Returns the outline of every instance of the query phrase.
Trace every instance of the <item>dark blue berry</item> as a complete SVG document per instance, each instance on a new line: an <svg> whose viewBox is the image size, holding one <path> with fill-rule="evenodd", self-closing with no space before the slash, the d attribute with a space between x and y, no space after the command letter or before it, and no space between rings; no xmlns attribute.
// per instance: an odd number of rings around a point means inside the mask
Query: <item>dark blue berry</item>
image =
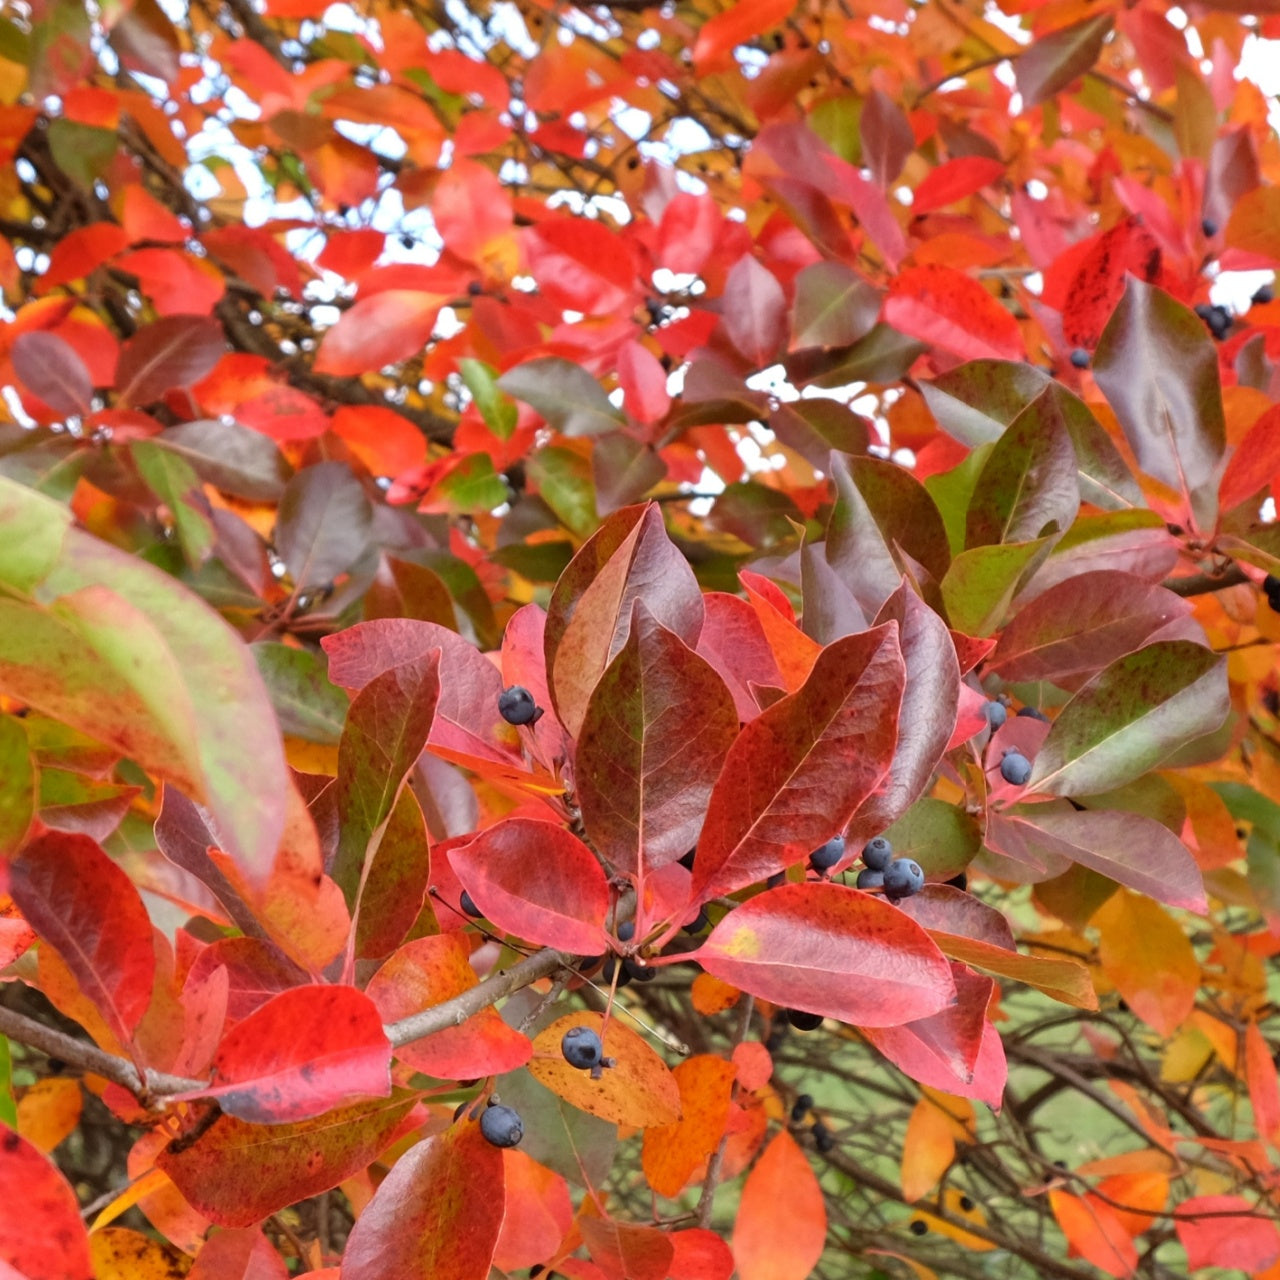
<svg viewBox="0 0 1280 1280"><path fill-rule="evenodd" d="M500 694L498 700L499 713L508 723L519 726L534 722L538 718L539 710L533 695L525 687L516 685L505 689Z"/></svg>
<svg viewBox="0 0 1280 1280"><path fill-rule="evenodd" d="M474 918L482 918L484 914L478 907L468 892L464 890L460 894L459 905L463 913Z"/></svg>
<svg viewBox="0 0 1280 1280"><path fill-rule="evenodd" d="M866 868L859 872L855 882L856 888L866 891L883 888L884 882L884 872L878 869Z"/></svg>
<svg viewBox="0 0 1280 1280"><path fill-rule="evenodd" d="M845 852L845 838L841 835L837 835L812 852L809 860L811 868L815 871L822 872L829 870L842 860Z"/></svg>
<svg viewBox="0 0 1280 1280"><path fill-rule="evenodd" d="M885 895L892 900L914 895L924 888L925 880L923 870L915 860L906 857L896 859L883 871Z"/></svg>
<svg viewBox="0 0 1280 1280"><path fill-rule="evenodd" d="M629 985L632 980L632 972L624 965L619 969L618 963L613 955L606 958L601 973L601 980L606 985L614 985L614 976L617 972L616 989L621 989Z"/></svg>
<svg viewBox="0 0 1280 1280"><path fill-rule="evenodd" d="M1255 305L1264 305L1268 304L1274 300L1274 290L1273 285L1265 284L1252 294L1251 303Z"/></svg>
<svg viewBox="0 0 1280 1280"><path fill-rule="evenodd" d="M882 836L877 836L867 842L862 851L862 859L866 867L873 870L882 871L888 866L893 857L893 847L890 841Z"/></svg>
<svg viewBox="0 0 1280 1280"><path fill-rule="evenodd" d="M603 1045L598 1033L592 1028L585 1026L575 1026L567 1030L562 1039L561 1050L564 1057L573 1067L585 1070L598 1066L603 1058Z"/></svg>
<svg viewBox="0 0 1280 1280"><path fill-rule="evenodd" d="M481 1134L490 1144L503 1149L517 1146L523 1137L523 1125L520 1116L513 1108L497 1104L487 1107L480 1119Z"/></svg>
<svg viewBox="0 0 1280 1280"><path fill-rule="evenodd" d="M835 1146L835 1139L824 1123L820 1119L815 1121L811 1128L811 1133L817 1150L825 1154L833 1150Z"/></svg>
<svg viewBox="0 0 1280 1280"><path fill-rule="evenodd" d="M648 982L654 980L658 974L654 968L640 963L632 958L625 958L623 962L623 971L629 975L631 979L640 982Z"/></svg>
<svg viewBox="0 0 1280 1280"><path fill-rule="evenodd" d="M1207 217L1202 219L1201 228L1203 235L1207 238L1211 238L1217 235L1218 231L1218 224L1212 219Z"/></svg>
<svg viewBox="0 0 1280 1280"><path fill-rule="evenodd" d="M792 1027L800 1031L808 1031L816 1029L821 1026L823 1019L822 1015L794 1009L789 1009L786 1013L787 1019Z"/></svg>
<svg viewBox="0 0 1280 1280"><path fill-rule="evenodd" d="M1090 361L1090 356L1088 350L1077 346L1070 354L1070 362L1076 369L1085 369L1089 367Z"/></svg>
<svg viewBox="0 0 1280 1280"><path fill-rule="evenodd" d="M989 700L983 704L983 713L991 730L994 731L1003 726L1007 718L1007 710L1004 704L996 700Z"/></svg>
<svg viewBox="0 0 1280 1280"><path fill-rule="evenodd" d="M1044 713L1036 708L1028 706L1024 706L1017 711L1017 717L1033 718L1048 723L1050 718Z"/></svg>
<svg viewBox="0 0 1280 1280"><path fill-rule="evenodd" d="M1032 774L1032 765L1025 755L1015 750L1006 751L1001 761L1000 771L1004 780L1014 786L1024 786Z"/></svg>
<svg viewBox="0 0 1280 1280"><path fill-rule="evenodd" d="M814 1098L806 1093L798 1095L791 1109L790 1116L792 1123L799 1124L813 1107L814 1103Z"/></svg>
<svg viewBox="0 0 1280 1280"><path fill-rule="evenodd" d="M633 939L635 934L635 926L634 921L628 920L618 925L617 932L618 939L625 942Z"/></svg>

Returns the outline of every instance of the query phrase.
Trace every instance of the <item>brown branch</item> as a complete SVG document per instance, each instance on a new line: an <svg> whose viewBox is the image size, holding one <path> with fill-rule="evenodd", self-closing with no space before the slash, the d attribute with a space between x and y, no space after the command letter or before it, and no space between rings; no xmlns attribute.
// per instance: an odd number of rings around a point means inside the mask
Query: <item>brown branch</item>
<svg viewBox="0 0 1280 1280"><path fill-rule="evenodd" d="M1251 581L1239 565L1233 563L1218 573L1201 573L1165 579L1162 585L1179 596L1188 597L1215 592L1230 587L1247 583Z"/></svg>

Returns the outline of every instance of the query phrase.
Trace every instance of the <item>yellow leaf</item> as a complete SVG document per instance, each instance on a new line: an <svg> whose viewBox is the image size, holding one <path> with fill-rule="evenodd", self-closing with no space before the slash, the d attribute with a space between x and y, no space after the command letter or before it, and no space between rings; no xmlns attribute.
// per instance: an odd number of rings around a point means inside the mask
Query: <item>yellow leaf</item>
<svg viewBox="0 0 1280 1280"><path fill-rule="evenodd" d="M79 1082L72 1078L57 1077L40 1080L27 1089L17 1104L17 1131L45 1154L49 1153L77 1127L81 1112L82 1095Z"/></svg>
<svg viewBox="0 0 1280 1280"><path fill-rule="evenodd" d="M954 1160L956 1143L953 1123L943 1111L927 1098L922 1098L913 1108L904 1140L901 1167L901 1182L904 1201L913 1203L934 1188Z"/></svg>
<svg viewBox="0 0 1280 1280"><path fill-rule="evenodd" d="M172 1246L150 1239L139 1232L123 1228L110 1227L90 1235L90 1249L94 1280L177 1280L189 1272L193 1260Z"/></svg>

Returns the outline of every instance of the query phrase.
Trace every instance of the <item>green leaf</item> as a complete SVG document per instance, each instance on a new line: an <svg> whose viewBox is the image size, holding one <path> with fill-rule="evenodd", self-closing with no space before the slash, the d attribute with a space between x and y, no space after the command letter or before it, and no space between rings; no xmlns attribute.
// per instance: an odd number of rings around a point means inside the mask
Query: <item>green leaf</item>
<svg viewBox="0 0 1280 1280"><path fill-rule="evenodd" d="M35 813L37 790L37 770L22 721L12 715L0 716L0 858L9 858L21 847Z"/></svg>
<svg viewBox="0 0 1280 1280"><path fill-rule="evenodd" d="M1079 691L1059 714L1036 758L1030 788L1067 797L1111 790L1158 766L1184 744L1219 728L1230 709L1225 658L1191 641L1161 641L1114 661Z"/></svg>
<svg viewBox="0 0 1280 1280"><path fill-rule="evenodd" d="M119 138L116 130L104 129L61 117L49 122L47 134L50 153L60 169L87 191L92 189L97 181L105 177L119 147Z"/></svg>
<svg viewBox="0 0 1280 1280"><path fill-rule="evenodd" d="M271 869L283 827L287 786L283 748L267 692L244 642L217 614L170 576L78 529L69 528L70 512L44 496L0 477L0 583L29 600L0 600L0 686L44 713L121 751L157 778L173 781L212 812L224 849L252 881L261 881ZM14 548L11 530L23 531L29 541Z"/></svg>
<svg viewBox="0 0 1280 1280"><path fill-rule="evenodd" d="M1025 542L972 548L955 557L942 581L941 589L950 625L972 636L986 636L1002 624L1019 587L1048 556L1055 539L1046 537Z"/></svg>
<svg viewBox="0 0 1280 1280"><path fill-rule="evenodd" d="M881 303L880 294L850 267L835 261L821 261L804 268L795 279L795 297L792 314L792 336L790 345L793 350L812 347L834 348L851 346L869 333L878 319Z"/></svg>
<svg viewBox="0 0 1280 1280"><path fill-rule="evenodd" d="M504 441L508 440L517 428L518 408L499 389L499 380L494 369L483 361L469 357L463 357L458 362L459 372L485 424L498 439Z"/></svg>
<svg viewBox="0 0 1280 1280"><path fill-rule="evenodd" d="M933 797L925 796L918 800L882 833L893 845L895 856L907 856L916 860L930 877L947 880L963 871L978 853L982 843L982 832L976 819L957 806Z"/></svg>
<svg viewBox="0 0 1280 1280"><path fill-rule="evenodd" d="M597 435L616 430L624 419L620 412L614 408L598 382L580 365L558 357L542 357L514 367L498 378L497 386L506 393L529 404L554 428L569 436Z"/></svg>
<svg viewBox="0 0 1280 1280"><path fill-rule="evenodd" d="M436 493L450 512L458 514L488 513L507 502L511 496L505 480L495 472L492 459L487 453L475 453L464 458L438 485Z"/></svg>
<svg viewBox="0 0 1280 1280"><path fill-rule="evenodd" d="M150 440L137 440L130 445L133 458L143 479L158 499L168 507L173 517L178 540L187 564L193 569L198 569L210 555L216 540L209 504L195 470L178 454Z"/></svg>
<svg viewBox="0 0 1280 1280"><path fill-rule="evenodd" d="M1013 421L996 442L976 483L967 515L967 544L972 547L1000 543L1019 543L1052 533L1063 534L1074 520L1080 501L1075 453L1065 428L1059 404L1049 391L1034 399Z"/></svg>
<svg viewBox="0 0 1280 1280"><path fill-rule="evenodd" d="M345 692L331 683L327 675L327 662L323 654L270 641L252 644L251 650L284 733L320 744L331 745L338 743L350 702Z"/></svg>
<svg viewBox="0 0 1280 1280"><path fill-rule="evenodd" d="M331 873L354 911L368 859L374 854L403 782L425 746L434 718L439 691L440 650L435 648L415 659L390 668L368 682L352 702L339 745L338 775L336 784L339 827L338 847Z"/></svg>
<svg viewBox="0 0 1280 1280"><path fill-rule="evenodd" d="M542 498L564 526L580 539L590 536L598 524L591 459L574 449L551 445L531 455L527 461L528 474Z"/></svg>
<svg viewBox="0 0 1280 1280"><path fill-rule="evenodd" d="M1164 291L1130 276L1122 298L1100 338L1092 368L1097 381L1114 410L1140 468L1172 489L1185 493L1200 529L1212 529L1216 514L1219 471L1225 447L1225 426L1217 351L1200 318Z"/></svg>
<svg viewBox="0 0 1280 1280"><path fill-rule="evenodd" d="M0 1122L16 1132L17 1126L17 1115L16 1102L13 1091L12 1058L9 1041L6 1036L0 1035Z"/></svg>

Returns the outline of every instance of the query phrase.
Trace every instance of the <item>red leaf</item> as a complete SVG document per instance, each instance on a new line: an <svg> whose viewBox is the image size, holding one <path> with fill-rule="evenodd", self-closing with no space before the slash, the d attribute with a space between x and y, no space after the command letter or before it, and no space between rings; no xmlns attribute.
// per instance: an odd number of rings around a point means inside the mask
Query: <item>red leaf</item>
<svg viewBox="0 0 1280 1280"><path fill-rule="evenodd" d="M704 597L705 618L697 647L698 654L709 662L726 682L733 696L739 720L745 722L754 719L760 713L760 707L751 690L752 686L781 688L783 678L757 612L748 601L725 592L709 592Z"/></svg>
<svg viewBox="0 0 1280 1280"><path fill-rule="evenodd" d="M494 1267L505 1273L546 1264L554 1255L573 1226L573 1209L565 1179L517 1149L505 1149L503 1153L505 1186L505 1208L501 1230L493 1258Z"/></svg>
<svg viewBox="0 0 1280 1280"><path fill-rule="evenodd" d="M203 1243L193 1265L187 1275L187 1280L287 1280L289 1272L284 1260L257 1227L214 1232Z"/></svg>
<svg viewBox="0 0 1280 1280"><path fill-rule="evenodd" d="M607 879L595 856L579 839L554 823L509 817L484 831L468 844L449 853L449 861L484 916L500 929L532 943L585 955L599 954L604 942L604 926L611 902Z"/></svg>
<svg viewBox="0 0 1280 1280"><path fill-rule="evenodd" d="M10 1208L0 1215L0 1265L7 1275L34 1280L83 1280L92 1274L88 1235L81 1217L75 1192L57 1168L31 1143L0 1123L0 1203Z"/></svg>
<svg viewBox="0 0 1280 1280"><path fill-rule="evenodd" d="M32 841L9 869L9 892L30 926L61 955L86 997L93 1003L119 1041L126 1046L150 1003L155 974L155 957L151 923L142 900L128 875L91 839L85 835L50 832Z"/></svg>
<svg viewBox="0 0 1280 1280"><path fill-rule="evenodd" d="M937 1013L955 1000L956 990L949 963L921 926L885 900L833 883L785 884L750 899L726 915L697 953L697 959L711 975L776 1004L812 1012L864 1027L891 1027Z"/></svg>
<svg viewBox="0 0 1280 1280"><path fill-rule="evenodd" d="M730 270L724 287L722 316L725 332L738 351L757 368L767 365L782 347L787 335L787 302L782 288L775 276L749 253L739 259Z"/></svg>
<svg viewBox="0 0 1280 1280"><path fill-rule="evenodd" d="M579 1222L582 1237L593 1259L609 1280L666 1280L674 1251L669 1235L656 1228L631 1224L584 1213Z"/></svg>
<svg viewBox="0 0 1280 1280"><path fill-rule="evenodd" d="M151 300L157 312L166 317L187 314L207 315L225 292L225 281L220 271L208 259L198 259L180 250L156 248L133 250L117 260L118 269L138 277L140 288Z"/></svg>
<svg viewBox="0 0 1280 1280"><path fill-rule="evenodd" d="M116 363L115 378L119 407L146 405L159 399L172 388L189 388L210 374L224 353L225 341L220 325L207 316L177 315L141 328L122 346Z"/></svg>
<svg viewBox="0 0 1280 1280"><path fill-rule="evenodd" d="M1025 351L1017 319L979 283L953 268L932 264L904 269L892 282L884 306L884 320L897 330L924 343L936 345L967 359L1024 359Z"/></svg>
<svg viewBox="0 0 1280 1280"><path fill-rule="evenodd" d="M502 677L496 666L458 633L435 623L409 619L381 619L355 625L321 640L330 661L329 676L332 682L349 689L362 689L384 671L413 660L437 647L440 651L440 692L428 741L431 746L509 764L521 761L514 747L520 738L498 713L497 701L503 687Z"/></svg>
<svg viewBox="0 0 1280 1280"><path fill-rule="evenodd" d="M505 1200L503 1151L483 1139L478 1122L468 1119L411 1147L392 1167L350 1233L342 1265L343 1280L389 1280L393 1277L424 1276L436 1280L486 1280L501 1227Z"/></svg>
<svg viewBox="0 0 1280 1280"><path fill-rule="evenodd" d="M1107 322L1125 290L1126 273L1131 273L1148 282L1154 282L1161 274L1161 252L1154 238L1137 218L1128 218L1098 237L1093 247L1078 267L1062 308L1063 334L1068 345L1093 350ZM1078 246L1067 252L1079 252Z"/></svg>
<svg viewBox="0 0 1280 1280"><path fill-rule="evenodd" d="M741 0L712 17L701 26L693 50L693 58L696 74L701 77L733 67L732 53L737 46L759 38L786 20L795 6L795 0Z"/></svg>
<svg viewBox="0 0 1280 1280"><path fill-rule="evenodd" d="M1253 497L1262 489L1273 484L1280 471L1280 404L1271 407L1262 414L1235 448L1229 460L1219 488L1219 509L1225 513Z"/></svg>
<svg viewBox="0 0 1280 1280"><path fill-rule="evenodd" d="M639 268L629 240L602 222L584 218L554 216L525 231L521 238L530 271L542 291L556 306L593 315L604 315L620 311L638 298Z"/></svg>
<svg viewBox="0 0 1280 1280"><path fill-rule="evenodd" d="M992 979L974 973L962 965L951 961L951 971L955 983L956 1001L948 1007L930 1015L898 1026L866 1029L871 1042L910 1075L911 1069L906 1063L928 1062L927 1074L931 1083L941 1075L963 1086L971 1084L983 1038L987 1009L995 985Z"/></svg>
<svg viewBox="0 0 1280 1280"><path fill-rule="evenodd" d="M711 796L694 866L693 895L700 901L741 888L796 863L842 828L885 776L897 744L897 718L906 679L896 623L844 638L824 648L802 688L776 702L743 729L731 748Z"/></svg>
<svg viewBox="0 0 1280 1280"><path fill-rule="evenodd" d="M83 278L128 247L131 240L126 231L114 223L96 223L71 231L56 242L51 252L48 270L40 277L39 288L42 293Z"/></svg>
<svg viewBox="0 0 1280 1280"><path fill-rule="evenodd" d="M392 1022L455 997L477 984L476 975L469 962L469 947L460 934L443 934L411 940L393 954L370 980L366 990L384 1022ZM447 1028L397 1048L395 1057L420 1072L441 1079L468 1079L503 1073L527 1064L531 1053L530 1040L505 1023L496 1011L488 1007L454 1027Z"/></svg>
<svg viewBox="0 0 1280 1280"><path fill-rule="evenodd" d="M669 1271L671 1280L730 1280L735 1265L732 1252L724 1240L712 1230L693 1228L670 1233L673 1255Z"/></svg>
<svg viewBox="0 0 1280 1280"><path fill-rule="evenodd" d="M885 782L871 794L856 812L848 835L875 835L902 815L926 789L954 731L960 684L960 672L950 632L937 613L926 605L904 582L885 604L876 620L877 624L893 620L899 624L900 644L906 675L898 721L898 741Z"/></svg>
<svg viewBox="0 0 1280 1280"><path fill-rule="evenodd" d="M1277 1068L1265 1039L1254 1020L1246 1025L1244 1062L1248 1089L1253 1110L1255 1128L1260 1138L1273 1142L1280 1127L1280 1084L1277 1079Z"/></svg>
<svg viewBox="0 0 1280 1280"><path fill-rule="evenodd" d="M163 1151L155 1162L172 1179L187 1201L214 1223L229 1227L253 1226L269 1214L331 1188L365 1168L400 1135L422 1121L407 1118L418 1097L401 1093L388 1099L360 1103L298 1124L263 1127L224 1114L192 1145Z"/></svg>
<svg viewBox="0 0 1280 1280"><path fill-rule="evenodd" d="M743 1188L734 1227L733 1252L740 1280L805 1280L820 1257L826 1240L827 1220L822 1192L811 1166L793 1137L784 1129L774 1137L750 1172Z"/></svg>
<svg viewBox="0 0 1280 1280"><path fill-rule="evenodd" d="M862 146L862 166L871 170L871 178L882 188L886 188L901 172L905 161L915 149L916 141L909 121L899 104L882 90L873 88L863 101L858 127Z"/></svg>
<svg viewBox="0 0 1280 1280"><path fill-rule="evenodd" d="M1255 1275L1268 1267L1280 1257L1280 1235L1274 1222L1258 1215L1258 1211L1242 1197L1229 1195L1206 1195L1184 1200L1179 1206L1174 1225L1179 1240L1186 1251L1188 1270L1194 1271L1207 1267L1238 1270ZM1197 1214L1213 1215L1197 1219Z"/></svg>
<svg viewBox="0 0 1280 1280"><path fill-rule="evenodd" d="M296 441L314 438L324 433L329 424L329 419L317 402L304 393L288 385L272 384L258 394L238 404L235 410L236 421L278 441Z"/></svg>
<svg viewBox="0 0 1280 1280"><path fill-rule="evenodd" d="M584 826L596 849L621 871L636 877L677 860L696 843L715 780L738 731L738 717L729 690L711 666L654 619L641 598L635 602L628 639L600 678L588 704L576 749L575 778Z"/></svg>
<svg viewBox="0 0 1280 1280"><path fill-rule="evenodd" d="M255 1124L288 1124L320 1116L356 1098L389 1096L391 1050L377 1009L370 997L350 987L309 985L287 990L267 1001L232 1029L222 1040L213 1062L214 1085L176 1098L216 1097L224 1113Z"/></svg>
<svg viewBox="0 0 1280 1280"><path fill-rule="evenodd" d="M420 352L430 337L443 299L435 295L406 290L388 290L357 300L324 335L314 364L315 372L345 377L381 369L410 358Z"/></svg>
<svg viewBox="0 0 1280 1280"><path fill-rule="evenodd" d="M269 942L253 937L221 938L203 949L192 962L186 978L186 990L203 982L218 968L224 968L228 980L226 1014L229 1025L240 1022L269 1000L282 992L307 983L309 976ZM174 791L166 790L166 812Z"/></svg>
<svg viewBox="0 0 1280 1280"><path fill-rule="evenodd" d="M638 422L644 424L657 422L665 416L671 406L671 398L667 388L667 373L656 356L646 347L636 341L629 341L620 346L616 359L619 384L624 392L624 406L628 414Z"/></svg>
<svg viewBox="0 0 1280 1280"><path fill-rule="evenodd" d="M557 582L549 604L545 633L546 663L555 708L566 729L574 736L580 731L590 695L604 669L627 641L635 598L643 598L653 617L692 647L697 641L703 618L702 597L689 564L667 537L660 508L653 504L622 509L606 520L574 557Z"/></svg>
<svg viewBox="0 0 1280 1280"><path fill-rule="evenodd" d="M1002 1043L994 1025L988 1021L983 1024L980 1048L969 1080L965 1082L943 1064L937 1055L915 1035L897 1035L898 1027L885 1032L869 1028L865 1034L887 1058L906 1074L921 1083L944 1092L985 1102L995 1110L1000 1108L1007 1077L1007 1064Z"/></svg>
<svg viewBox="0 0 1280 1280"><path fill-rule="evenodd" d="M915 190L911 206L912 214L916 216L941 208L975 193L983 188L996 182L1005 174L1006 165L998 159L976 155L959 157L945 162L932 169Z"/></svg>
<svg viewBox="0 0 1280 1280"><path fill-rule="evenodd" d="M1152 639L1189 638L1166 634L1166 629L1191 614L1190 603L1161 586L1119 571L1097 571L1077 574L1043 592L1022 608L1002 633L988 664L1009 681L1047 680L1071 691L1111 662L1141 647Z"/></svg>
<svg viewBox="0 0 1280 1280"><path fill-rule="evenodd" d="M482 263L487 255L500 248L502 239L510 235L513 219L511 194L489 167L476 161L456 159L436 182L431 205L431 213L438 232L451 253L470 262ZM475 59L468 58L469 75L467 85L457 92L468 93L476 91L480 69ZM507 87L504 82L504 106Z"/></svg>
<svg viewBox="0 0 1280 1280"><path fill-rule="evenodd" d="M45 330L31 330L19 334L13 341L9 354L15 372L25 388L60 415L86 414L90 411L93 392L92 376L77 352L65 339Z"/></svg>

